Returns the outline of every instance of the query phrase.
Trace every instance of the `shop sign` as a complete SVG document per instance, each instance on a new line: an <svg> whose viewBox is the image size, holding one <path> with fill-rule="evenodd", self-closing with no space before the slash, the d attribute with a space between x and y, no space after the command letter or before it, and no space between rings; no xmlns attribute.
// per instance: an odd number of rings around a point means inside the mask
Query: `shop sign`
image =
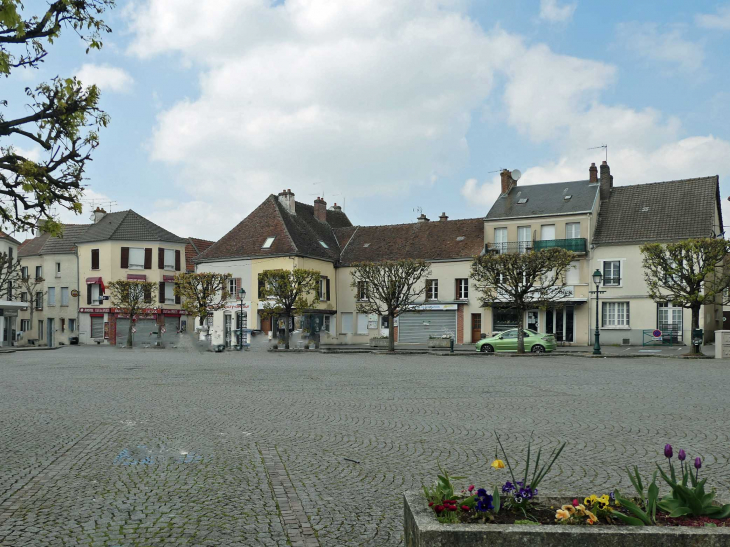
<svg viewBox="0 0 730 547"><path fill-rule="evenodd" d="M424 304L411 307L409 307L408 311L442 311L440 310L449 311L456 311L458 306L457 304Z"/></svg>

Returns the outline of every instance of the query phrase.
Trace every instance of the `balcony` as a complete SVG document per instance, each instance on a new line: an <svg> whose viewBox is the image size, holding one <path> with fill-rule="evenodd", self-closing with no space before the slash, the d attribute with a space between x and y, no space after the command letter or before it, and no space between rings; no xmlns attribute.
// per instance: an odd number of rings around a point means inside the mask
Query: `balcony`
<svg viewBox="0 0 730 547"><path fill-rule="evenodd" d="M580 254L585 254L587 250L587 240L584 238L574 238L570 239L562 239L538 241L505 242L501 243L487 243L485 251L499 254L508 253L523 253L542 250L550 248L562 248Z"/></svg>

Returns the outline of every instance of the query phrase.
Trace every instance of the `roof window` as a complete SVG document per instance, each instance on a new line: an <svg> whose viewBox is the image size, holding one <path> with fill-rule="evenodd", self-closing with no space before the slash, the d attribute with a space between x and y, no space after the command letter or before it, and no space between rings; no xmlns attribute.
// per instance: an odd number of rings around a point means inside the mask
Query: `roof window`
<svg viewBox="0 0 730 547"><path fill-rule="evenodd" d="M649 211L649 207L648 206L644 206L642 209L642 212L647 212Z"/></svg>
<svg viewBox="0 0 730 547"><path fill-rule="evenodd" d="M370 243L367 243L363 244L363 247L366 248L370 246Z"/></svg>
<svg viewBox="0 0 730 547"><path fill-rule="evenodd" d="M320 240L319 241L320 245L325 248L329 248L327 244L324 241Z"/></svg>
<svg viewBox="0 0 730 547"><path fill-rule="evenodd" d="M564 200L568 201L569 200L572 198L572 195L566 195L565 197L564 195Z"/></svg>
<svg viewBox="0 0 730 547"><path fill-rule="evenodd" d="M465 236L458 236L456 239L456 241L463 241L465 240Z"/></svg>
<svg viewBox="0 0 730 547"><path fill-rule="evenodd" d="M520 198L517 203L519 204L523 204L527 203L528 199L529 198Z"/></svg>
<svg viewBox="0 0 730 547"><path fill-rule="evenodd" d="M265 241L262 247L262 249L270 249L275 239L275 236L272 237L268 237Z"/></svg>

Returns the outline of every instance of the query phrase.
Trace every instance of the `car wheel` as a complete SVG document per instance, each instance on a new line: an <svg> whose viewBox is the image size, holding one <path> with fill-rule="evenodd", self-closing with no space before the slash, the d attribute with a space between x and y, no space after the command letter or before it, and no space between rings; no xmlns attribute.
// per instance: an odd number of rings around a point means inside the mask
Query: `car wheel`
<svg viewBox="0 0 730 547"><path fill-rule="evenodd" d="M482 344L480 351L484 353L493 353L494 351L494 347L488 344L484 344L483 346Z"/></svg>
<svg viewBox="0 0 730 547"><path fill-rule="evenodd" d="M544 346L537 344L536 344L532 346L531 352L534 353L543 353L546 351L545 350Z"/></svg>

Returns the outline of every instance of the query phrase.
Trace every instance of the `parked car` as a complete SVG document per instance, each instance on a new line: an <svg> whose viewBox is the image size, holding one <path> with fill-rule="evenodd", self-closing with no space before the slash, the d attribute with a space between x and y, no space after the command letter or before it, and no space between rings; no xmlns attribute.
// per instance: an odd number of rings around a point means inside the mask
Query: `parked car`
<svg viewBox="0 0 730 547"><path fill-rule="evenodd" d="M497 333L491 337L483 339L476 343L476 351L485 353L500 352L517 352L518 332L517 328ZM528 329L524 329L524 345L525 351L536 353L550 352L556 349L555 337L551 334L540 333Z"/></svg>

